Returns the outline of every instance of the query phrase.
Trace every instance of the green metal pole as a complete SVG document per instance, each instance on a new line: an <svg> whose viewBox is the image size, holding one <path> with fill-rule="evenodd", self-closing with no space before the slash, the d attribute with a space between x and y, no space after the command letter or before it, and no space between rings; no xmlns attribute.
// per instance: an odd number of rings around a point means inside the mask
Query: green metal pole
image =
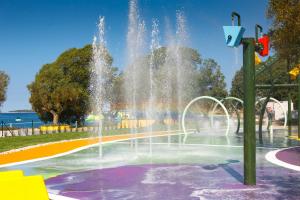
<svg viewBox="0 0 300 200"><path fill-rule="evenodd" d="M300 111L299 113L300 109L300 76L299 74L297 78L298 84L298 139L300 139Z"/></svg>
<svg viewBox="0 0 300 200"><path fill-rule="evenodd" d="M287 119L288 127L288 135L291 136L291 126L292 122L291 124L292 120L291 107L291 95L289 90L288 97L288 112L287 116L288 115Z"/></svg>
<svg viewBox="0 0 300 200"><path fill-rule="evenodd" d="M256 144L255 121L255 38L243 38L242 43L243 41L243 68L244 74L243 72L244 80L244 184L249 185L256 185Z"/></svg>

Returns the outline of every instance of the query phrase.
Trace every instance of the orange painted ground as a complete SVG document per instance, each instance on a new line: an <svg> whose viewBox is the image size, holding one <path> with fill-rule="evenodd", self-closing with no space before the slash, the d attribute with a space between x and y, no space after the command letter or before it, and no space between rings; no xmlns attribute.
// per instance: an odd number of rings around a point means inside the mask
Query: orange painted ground
<svg viewBox="0 0 300 200"><path fill-rule="evenodd" d="M88 138L80 139L65 141L50 143L42 144L39 146L34 146L17 151L5 152L0 154L0 165L8 164L18 162L52 156L63 153L82 147L89 145L95 144L99 142L99 138ZM146 133L139 133L137 137L132 134L117 135L111 136L105 136L101 138L104 143L107 142L122 140L127 140L131 138L144 138L150 135ZM171 134L166 132L155 132L151 135L156 136Z"/></svg>

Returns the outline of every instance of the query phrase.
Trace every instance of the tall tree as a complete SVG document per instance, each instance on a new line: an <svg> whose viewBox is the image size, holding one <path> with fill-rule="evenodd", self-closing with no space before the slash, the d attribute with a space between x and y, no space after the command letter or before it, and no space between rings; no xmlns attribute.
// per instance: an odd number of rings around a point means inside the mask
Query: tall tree
<svg viewBox="0 0 300 200"><path fill-rule="evenodd" d="M31 94L30 98L30 102L33 108L44 121L51 121L55 124L61 122L80 121L85 114L90 111L90 106L89 102L90 98L90 70L92 55L92 49L91 45L88 45L80 49L72 48L62 53L55 62L43 66L36 76L35 79L28 87ZM111 66L113 59L107 52L106 62Z"/></svg>
<svg viewBox="0 0 300 200"><path fill-rule="evenodd" d="M184 101L190 101L196 94L195 84L199 66L202 61L200 54L194 49L186 47L160 47L153 52L153 55L150 54L139 58L131 65L126 68L124 72L127 79L131 81L128 77L131 77L133 72L137 74L135 81L137 86L136 91L137 95L136 99L137 103L140 107L145 105L145 103L149 100L150 94L149 95L150 89L150 62L153 72L152 80L154 83L154 90L156 101L161 103L164 102L168 92L170 92L170 100L169 104L176 104L177 97L177 93L180 89L178 88L181 87L181 96ZM177 71L180 67L180 85L178 82ZM131 68L135 65L135 71Z"/></svg>
<svg viewBox="0 0 300 200"><path fill-rule="evenodd" d="M236 97L242 99L243 99L244 92L243 87L243 70L241 69L236 71L234 76L232 80L230 92L230 96Z"/></svg>
<svg viewBox="0 0 300 200"><path fill-rule="evenodd" d="M289 71L290 66L295 64L299 61L300 51L300 34L299 36L300 28L300 0L269 0L267 12L267 17L272 20L272 25L270 29L271 42L272 46L276 51L281 58L287 61L288 69Z"/></svg>
<svg viewBox="0 0 300 200"><path fill-rule="evenodd" d="M126 104L125 100L126 100L124 88L124 74L122 73L118 73L120 74L116 74L112 80L113 80L112 84L111 99L111 110L116 111L120 111L118 110L124 109L126 108Z"/></svg>
<svg viewBox="0 0 300 200"><path fill-rule="evenodd" d="M225 77L221 71L220 67L216 61L212 59L206 59L201 67L199 72L200 72L198 80L198 94L211 96L216 97L223 97L227 96L227 92L226 88Z"/></svg>
<svg viewBox="0 0 300 200"><path fill-rule="evenodd" d="M0 72L0 107L1 107L3 103L6 99L6 93L9 82L9 77L5 72L1 71Z"/></svg>

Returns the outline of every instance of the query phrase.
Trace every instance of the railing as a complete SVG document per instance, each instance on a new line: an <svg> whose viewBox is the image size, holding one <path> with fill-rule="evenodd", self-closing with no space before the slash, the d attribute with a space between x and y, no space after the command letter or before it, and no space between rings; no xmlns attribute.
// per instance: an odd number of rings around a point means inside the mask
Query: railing
<svg viewBox="0 0 300 200"><path fill-rule="evenodd" d="M255 72L255 76L259 76L262 73L267 69L272 66L272 65L278 61L278 57L276 56L272 56L274 57L270 57L270 59L263 63L259 65L258 66L258 67Z"/></svg>

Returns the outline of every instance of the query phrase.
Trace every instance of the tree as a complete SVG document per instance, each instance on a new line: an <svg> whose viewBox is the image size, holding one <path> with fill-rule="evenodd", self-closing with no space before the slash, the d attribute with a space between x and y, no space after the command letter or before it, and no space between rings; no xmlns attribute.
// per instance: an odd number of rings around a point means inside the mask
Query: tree
<svg viewBox="0 0 300 200"><path fill-rule="evenodd" d="M195 96L195 86L192 82L197 79L194 77L197 73L197 69L202 60L199 53L195 49L175 46L176 47L160 47L149 54L138 58L124 69L124 80L126 83L126 93L127 99L126 103L129 108L134 104L140 109L145 109L150 101L151 96L155 98L156 106L162 108L167 104L178 105L178 96L182 97L182 102L189 101ZM150 80L150 69L152 69L152 80ZM178 80L177 74L181 74ZM179 68L180 72L176 73ZM176 94L181 91L180 95Z"/></svg>
<svg viewBox="0 0 300 200"><path fill-rule="evenodd" d="M243 99L244 92L243 87L243 70L241 69L236 71L234 76L232 80L230 92L230 96L236 97L242 99Z"/></svg>
<svg viewBox="0 0 300 200"><path fill-rule="evenodd" d="M155 78L154 80L155 84L158 88L158 99L163 102L167 91L170 90L171 101L171 105L184 106L192 99L197 96L197 77L199 73L199 68L202 62L201 56L197 50L191 48L185 47L164 47L157 49L154 53L154 67L155 71L154 74ZM181 105L180 104L178 96L181 98Z"/></svg>
<svg viewBox="0 0 300 200"><path fill-rule="evenodd" d="M284 59L280 59L275 63L270 68L266 70L258 76L256 78L256 84L283 84L288 82L289 78L289 76L284 66L286 66L286 62ZM230 91L230 95L236 97L241 98L242 100L244 92L243 87L243 70L241 69L235 73L235 75L232 80L232 86ZM273 97L281 101L287 100L288 92L289 91L285 88L275 88L271 94L271 97ZM269 95L270 90L268 89L257 89L256 92L257 97L265 97ZM293 101L297 100L296 99L296 90L292 90L291 92Z"/></svg>
<svg viewBox="0 0 300 200"><path fill-rule="evenodd" d="M92 55L92 48L90 44L80 49L72 48L62 53L55 62L43 66L36 76L34 81L28 86L31 95L30 98L30 102L33 108L44 121L51 121L55 124L62 122L67 122L76 121L80 122L84 115L90 111L90 70ZM113 60L108 52L105 61L111 66Z"/></svg>
<svg viewBox="0 0 300 200"><path fill-rule="evenodd" d="M124 75L123 73L119 73L118 75L117 73L113 79L111 95L111 100L112 110L116 111L116 112L120 110L125 108L126 103L125 99L126 100L124 88Z"/></svg>
<svg viewBox="0 0 300 200"><path fill-rule="evenodd" d="M267 12L267 17L272 20L272 25L270 29L269 33L271 37L271 42L272 46L276 51L278 53L279 57L287 61L287 70L289 70L291 65L298 63L300 54L300 38L299 34L300 30L300 0L269 0Z"/></svg>
<svg viewBox="0 0 300 200"><path fill-rule="evenodd" d="M1 106L6 99L6 93L9 82L9 77L5 72L1 71L0 72L0 108Z"/></svg>
<svg viewBox="0 0 300 200"><path fill-rule="evenodd" d="M222 72L221 73L220 67L216 61L212 59L208 59L204 60L203 65L201 66L199 75L197 83L198 83L198 94L216 97L222 97L222 98L227 96L227 92L226 88L225 77Z"/></svg>

